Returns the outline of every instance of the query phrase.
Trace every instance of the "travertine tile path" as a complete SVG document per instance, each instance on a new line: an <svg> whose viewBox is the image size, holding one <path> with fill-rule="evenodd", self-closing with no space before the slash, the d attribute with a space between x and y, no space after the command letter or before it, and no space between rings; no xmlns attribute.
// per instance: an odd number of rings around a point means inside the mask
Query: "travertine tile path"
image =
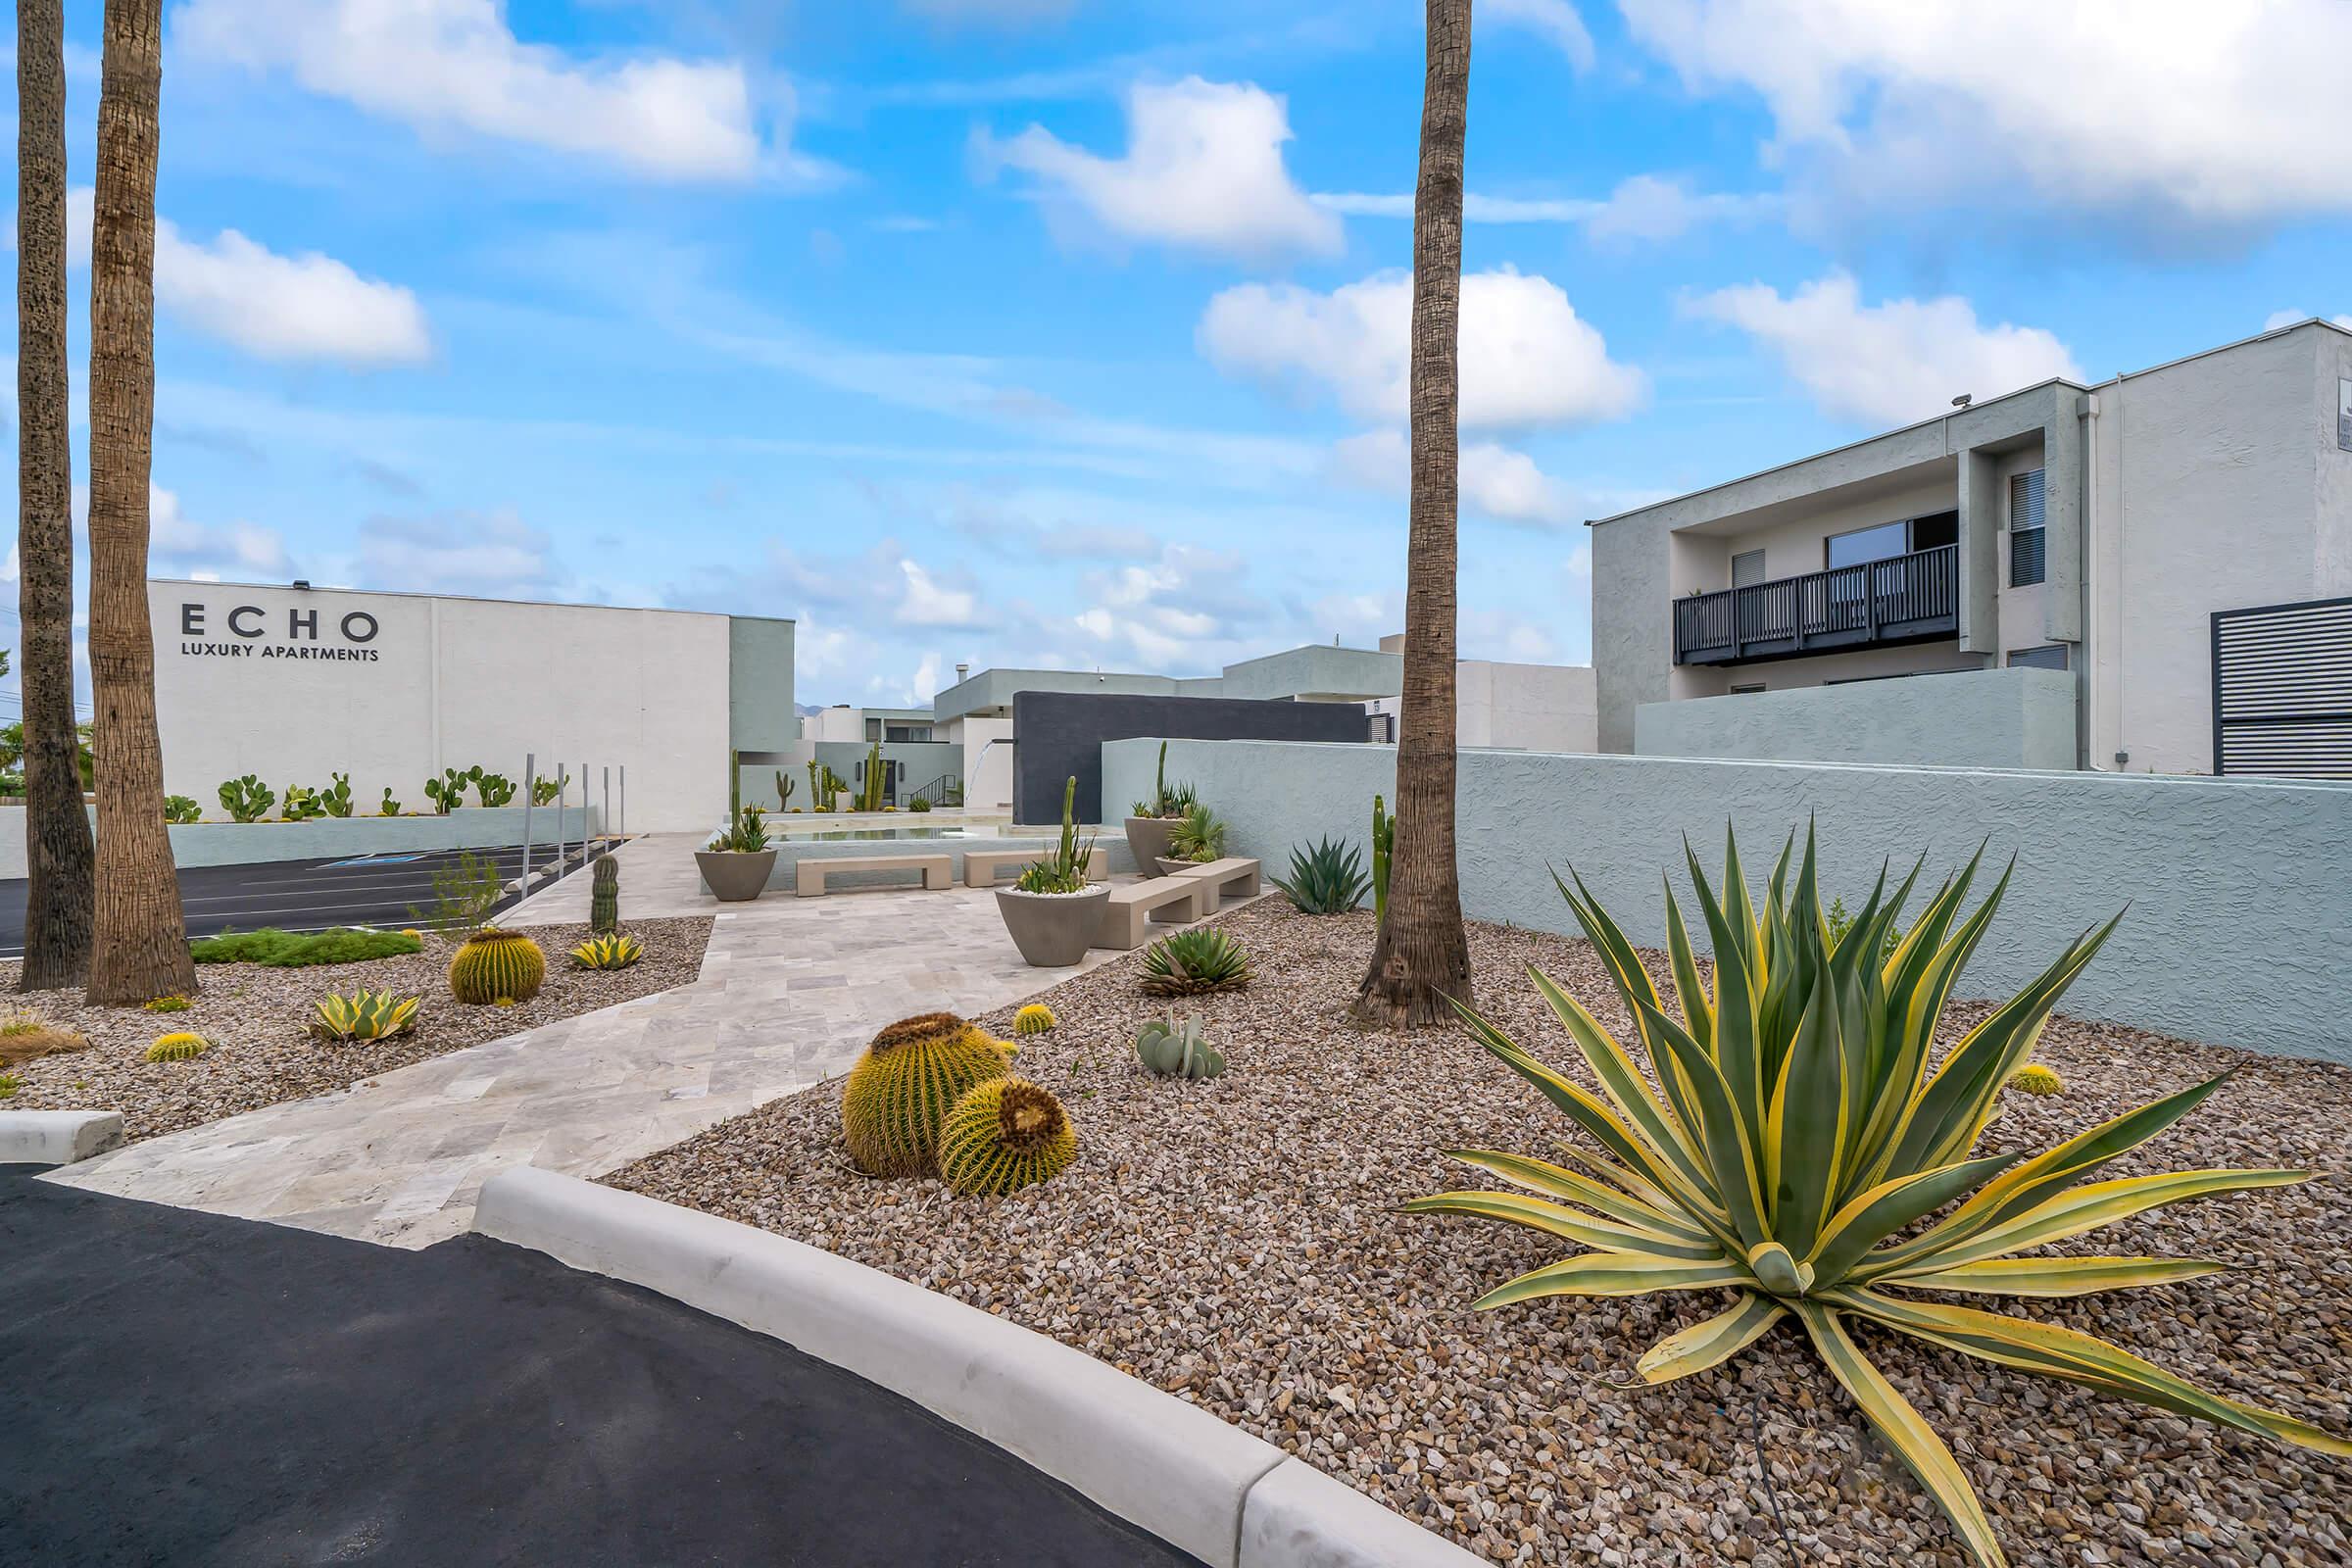
<svg viewBox="0 0 2352 1568"><path fill-rule="evenodd" d="M622 850L623 917L712 912L717 924L696 983L406 1067L331 1095L276 1105L135 1145L46 1178L82 1188L417 1249L465 1231L481 1182L496 1169L520 1162L596 1177L733 1114L845 1069L884 1022L930 1008L977 1014L1032 995L1079 971L1029 969L1006 937L990 891L843 893L805 901L772 893L749 905L720 906L699 891L688 837L662 835L634 841ZM588 877L575 874L509 916L543 923L583 919Z"/></svg>

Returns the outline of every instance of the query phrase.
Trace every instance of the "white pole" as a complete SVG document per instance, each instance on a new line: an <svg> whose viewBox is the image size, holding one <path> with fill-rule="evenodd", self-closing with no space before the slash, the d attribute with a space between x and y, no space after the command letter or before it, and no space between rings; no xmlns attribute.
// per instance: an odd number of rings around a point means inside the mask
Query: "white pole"
<svg viewBox="0 0 2352 1568"><path fill-rule="evenodd" d="M535 754L526 753L522 837L522 850L519 885L527 895L532 852L532 820L535 791Z"/></svg>
<svg viewBox="0 0 2352 1568"><path fill-rule="evenodd" d="M615 828L616 833L625 833L625 763L619 765L619 784L620 792L619 818Z"/></svg>
<svg viewBox="0 0 2352 1568"><path fill-rule="evenodd" d="M612 828L612 769L609 763L602 768L602 821L600 825L603 835L610 835Z"/></svg>

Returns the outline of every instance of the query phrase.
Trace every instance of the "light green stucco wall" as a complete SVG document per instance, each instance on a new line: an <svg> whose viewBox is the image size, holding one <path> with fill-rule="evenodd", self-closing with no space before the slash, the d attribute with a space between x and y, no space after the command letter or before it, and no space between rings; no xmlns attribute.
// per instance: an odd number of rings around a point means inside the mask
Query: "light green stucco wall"
<svg viewBox="0 0 2352 1568"><path fill-rule="evenodd" d="M729 679L730 746L735 750L781 751L799 737L800 726L794 700L794 621L764 617L729 616Z"/></svg>

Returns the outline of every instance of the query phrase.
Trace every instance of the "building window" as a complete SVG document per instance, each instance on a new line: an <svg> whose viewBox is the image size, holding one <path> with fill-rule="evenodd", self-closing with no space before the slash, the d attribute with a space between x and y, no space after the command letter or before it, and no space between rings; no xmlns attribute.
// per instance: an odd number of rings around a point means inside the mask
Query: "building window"
<svg viewBox="0 0 2352 1568"><path fill-rule="evenodd" d="M2062 671L2068 669L2068 653L2065 645L2046 645L2011 651L2005 657L2008 667L2027 667L2052 669Z"/></svg>
<svg viewBox="0 0 2352 1568"><path fill-rule="evenodd" d="M2045 497L2044 470L2036 469L2012 475L2010 482L2010 560L2009 586L2022 587L2043 583L2045 576Z"/></svg>
<svg viewBox="0 0 2352 1568"><path fill-rule="evenodd" d="M1766 553L1761 549L1734 554L1731 563L1732 587L1737 588L1756 585L1765 581Z"/></svg>
<svg viewBox="0 0 2352 1568"><path fill-rule="evenodd" d="M1833 569L1891 559L1909 553L1909 522L1901 520L1831 536L1826 541L1826 565Z"/></svg>

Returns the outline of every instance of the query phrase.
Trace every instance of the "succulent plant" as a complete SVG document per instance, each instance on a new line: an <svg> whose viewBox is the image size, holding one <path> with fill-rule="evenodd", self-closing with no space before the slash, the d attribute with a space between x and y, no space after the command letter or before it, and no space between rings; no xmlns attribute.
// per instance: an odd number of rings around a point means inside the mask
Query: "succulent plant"
<svg viewBox="0 0 2352 1568"><path fill-rule="evenodd" d="M706 853L759 854L769 849L769 836L764 823L765 809L756 805L741 806L726 824L706 845Z"/></svg>
<svg viewBox="0 0 2352 1568"><path fill-rule="evenodd" d="M1239 942L1224 930L1213 927L1193 927L1169 934L1153 943L1144 954L1142 989L1148 994L1161 996L1200 995L1246 989L1251 978L1250 959Z"/></svg>
<svg viewBox="0 0 2352 1568"><path fill-rule="evenodd" d="M250 774L223 782L219 788L218 795L221 806L237 823L251 823L264 817L276 802L276 795L255 775Z"/></svg>
<svg viewBox="0 0 2352 1568"><path fill-rule="evenodd" d="M1204 805L1195 801L1188 806L1169 833L1170 858L1201 863L1213 862L1223 857L1228 826Z"/></svg>
<svg viewBox="0 0 2352 1568"><path fill-rule="evenodd" d="M2341 1457L2352 1444L2300 1420L2215 1395L2149 1361L2067 1325L1962 1306L1943 1295L2068 1298L2198 1278L2225 1266L2202 1258L2034 1254L2034 1250L2179 1201L2305 1181L2309 1172L2276 1169L2167 1172L2092 1179L2184 1116L2227 1081L2221 1076L2092 1127L2041 1153L1971 1154L2060 998L2116 927L2113 919L2071 942L2038 977L1936 1058L1936 1028L1952 984L1989 926L2011 873L1971 912L1962 907L1984 853L1939 887L1887 957L1880 955L1925 861L1887 898L1886 873L1843 941L1829 942L1811 832L1791 882L1792 836L1755 904L1732 843L1718 893L1690 853L1689 868L1715 951L1709 988L1670 887L1664 923L1679 1019L1667 1005L1628 937L1580 880L1560 888L1637 1027L1642 1059L1611 1036L1585 1005L1538 969L1533 980L1582 1054L1593 1088L1551 1069L1472 1009L1460 1009L1475 1039L1552 1102L1607 1153L1578 1154L1583 1171L1505 1152L1454 1151L1454 1157L1533 1193L1456 1192L1407 1201L1405 1210L1503 1220L1577 1244L1582 1250L1495 1287L1473 1304L1488 1309L1553 1296L1596 1298L1727 1290L1735 1304L1653 1345L1634 1369L1644 1383L1659 1384L1716 1368L1791 1317L1881 1438L1934 1495L1976 1563L2007 1560L1961 1464L1851 1335L1856 1321L2012 1369L2034 1372Z"/></svg>
<svg viewBox="0 0 2352 1568"><path fill-rule="evenodd" d="M386 786L383 791L378 812L379 816L390 817L399 816L402 812L403 803L396 799L390 787Z"/></svg>
<svg viewBox="0 0 2352 1568"><path fill-rule="evenodd" d="M908 1176L928 1174L936 1170L940 1129L958 1097L977 1084L1005 1074L1008 1052L985 1033L954 1013L934 1012L899 1020L879 1031L849 1074L843 1089L842 1117L844 1136L855 1163L868 1175Z"/></svg>
<svg viewBox="0 0 2352 1568"><path fill-rule="evenodd" d="M445 766L440 780L428 779L424 785L424 794L433 805L436 814L448 814L461 804L466 785L470 782L473 774Z"/></svg>
<svg viewBox="0 0 2352 1568"><path fill-rule="evenodd" d="M1048 1032L1055 1027L1057 1020L1051 1008L1043 1004L1030 1004L1021 1007L1015 1015L1013 1028L1016 1036L1029 1036Z"/></svg>
<svg viewBox="0 0 2352 1568"><path fill-rule="evenodd" d="M328 789L317 793L316 801L326 816L336 818L347 818L353 815L352 795L348 773L334 772L330 774L331 783Z"/></svg>
<svg viewBox="0 0 2352 1568"><path fill-rule="evenodd" d="M1076 1136L1061 1102L1051 1092L1020 1077L1001 1076L975 1084L955 1102L940 1132L937 1157L940 1176L956 1193L966 1196L1008 1194L1049 1179L1065 1169L1076 1153Z"/></svg>
<svg viewBox="0 0 2352 1568"><path fill-rule="evenodd" d="M1171 1015L1165 1018L1147 1021L1138 1031L1133 1042L1139 1057L1147 1069L1159 1076L1180 1076L1190 1079L1206 1079L1222 1075L1228 1065L1225 1056L1208 1044L1200 1017L1196 1015L1179 1022Z"/></svg>
<svg viewBox="0 0 2352 1568"><path fill-rule="evenodd" d="M601 935L610 935L617 930L618 867L613 856L607 854L596 859L592 873L590 921L592 932Z"/></svg>
<svg viewBox="0 0 2352 1568"><path fill-rule="evenodd" d="M324 816L326 812L318 791L306 786L290 784L282 792L279 808L281 819L288 822L302 821Z"/></svg>
<svg viewBox="0 0 2352 1568"><path fill-rule="evenodd" d="M311 1032L321 1038L338 1041L376 1040L403 1034L413 1027L421 1000L415 997L401 998L390 992L364 988L348 997L332 992L315 1004Z"/></svg>
<svg viewBox="0 0 2352 1568"><path fill-rule="evenodd" d="M1352 845L1325 838L1310 849L1294 848L1289 878L1271 876L1267 879L1288 896L1296 908L1310 915L1331 915L1354 910L1374 884L1363 874L1359 850Z"/></svg>
<svg viewBox="0 0 2352 1568"><path fill-rule="evenodd" d="M1386 810L1384 797L1376 793L1374 805L1371 836L1372 883L1377 924L1385 923L1395 841L1396 818Z"/></svg>
<svg viewBox="0 0 2352 1568"><path fill-rule="evenodd" d="M155 1063L191 1059L200 1055L212 1049L213 1043L203 1035L192 1032L172 1032L158 1037L144 1053L146 1062Z"/></svg>
<svg viewBox="0 0 2352 1568"><path fill-rule="evenodd" d="M570 957L581 967L596 970L614 970L630 967L642 959L645 950L642 943L635 937L623 934L593 936L570 951Z"/></svg>
<svg viewBox="0 0 2352 1568"><path fill-rule="evenodd" d="M165 808L165 819L168 824L193 824L201 819L202 811L200 804L191 797L173 794L166 796Z"/></svg>
<svg viewBox="0 0 2352 1568"><path fill-rule="evenodd" d="M1015 890L1023 893L1065 895L1085 892L1095 840L1091 837L1080 843L1073 809L1077 780L1073 775L1066 782L1060 834L1054 852L1025 867L1013 885Z"/></svg>
<svg viewBox="0 0 2352 1568"><path fill-rule="evenodd" d="M14 1074L0 1073L0 1101L12 1098L22 1089L22 1079Z"/></svg>
<svg viewBox="0 0 2352 1568"><path fill-rule="evenodd" d="M193 1004L187 997L174 993L154 998L142 1004L143 1009L155 1013L166 1013L189 1010Z"/></svg>
<svg viewBox="0 0 2352 1568"><path fill-rule="evenodd" d="M519 932L484 926L467 938L453 957L448 971L453 997L462 1004L475 1005L528 1001L537 994L545 978L544 953L532 939Z"/></svg>
<svg viewBox="0 0 2352 1568"><path fill-rule="evenodd" d="M2019 1067L2011 1074L2006 1087L2031 1095L2046 1097L2061 1095L2064 1089L2063 1080L2055 1070L2040 1062L2027 1062Z"/></svg>

